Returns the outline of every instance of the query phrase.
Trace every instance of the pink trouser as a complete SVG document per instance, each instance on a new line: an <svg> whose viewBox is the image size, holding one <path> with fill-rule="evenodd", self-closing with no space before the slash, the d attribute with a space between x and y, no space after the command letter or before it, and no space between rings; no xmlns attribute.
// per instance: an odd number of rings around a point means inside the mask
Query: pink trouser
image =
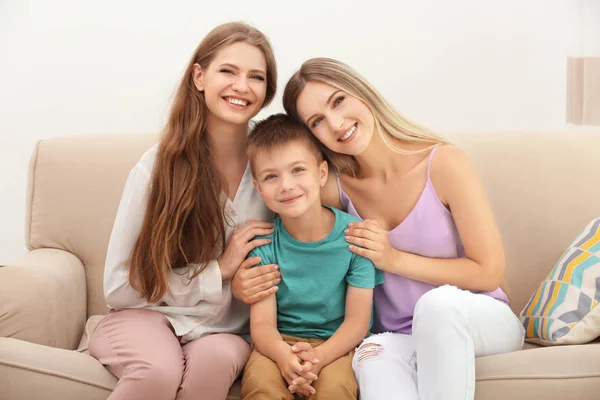
<svg viewBox="0 0 600 400"><path fill-rule="evenodd" d="M173 399L182 400L192 399L225 400L230 387L242 371L250 355L250 347L241 337L231 334L213 334L192 341L182 346L175 335L168 319L161 312L139 309L112 311L101 321L91 337L89 352L112 372L119 380L109 400L122 400L150 399L165 400Z"/></svg>

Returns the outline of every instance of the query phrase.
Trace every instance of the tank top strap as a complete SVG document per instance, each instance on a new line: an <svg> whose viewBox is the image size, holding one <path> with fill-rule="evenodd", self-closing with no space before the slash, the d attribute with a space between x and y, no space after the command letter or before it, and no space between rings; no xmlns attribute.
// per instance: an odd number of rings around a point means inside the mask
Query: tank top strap
<svg viewBox="0 0 600 400"><path fill-rule="evenodd" d="M335 173L338 190L339 197L341 204L344 209L347 209L348 205L348 200L349 200L345 192L343 191L340 180L340 175L337 173Z"/></svg>
<svg viewBox="0 0 600 400"><path fill-rule="evenodd" d="M435 153L437 149L441 144L442 143L439 143L433 146L430 154L429 157L427 169L427 176L428 182L430 179L430 174L431 164Z"/></svg>

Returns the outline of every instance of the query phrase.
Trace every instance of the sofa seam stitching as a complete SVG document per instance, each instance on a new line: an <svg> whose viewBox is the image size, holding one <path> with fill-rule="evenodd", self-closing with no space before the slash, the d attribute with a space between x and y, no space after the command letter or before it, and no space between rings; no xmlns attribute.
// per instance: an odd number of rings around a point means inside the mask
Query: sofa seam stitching
<svg viewBox="0 0 600 400"><path fill-rule="evenodd" d="M486 381L509 380L521 380L530 379L534 380L551 379L571 379L592 378L596 378L600 377L600 373L595 372L593 373L587 373L572 375L547 375L539 376L529 375L521 376L515 375L490 377L478 379L475 381L479 382Z"/></svg>
<svg viewBox="0 0 600 400"><path fill-rule="evenodd" d="M26 366L21 364L4 360L0 360L0 365L5 365L15 367L24 370L31 371L39 373L46 375L59 377L76 382L85 384L110 391L114 390L114 388L107 387L84 379L78 378L65 374L47 370L42 368Z"/></svg>
<svg viewBox="0 0 600 400"><path fill-rule="evenodd" d="M40 147L42 141L41 140L36 143L35 156L35 160L32 173L31 192L30 205L28 234L27 241L28 246L31 250L33 248L32 243L32 230L34 215L33 217L35 193L36 189L37 172L39 159Z"/></svg>

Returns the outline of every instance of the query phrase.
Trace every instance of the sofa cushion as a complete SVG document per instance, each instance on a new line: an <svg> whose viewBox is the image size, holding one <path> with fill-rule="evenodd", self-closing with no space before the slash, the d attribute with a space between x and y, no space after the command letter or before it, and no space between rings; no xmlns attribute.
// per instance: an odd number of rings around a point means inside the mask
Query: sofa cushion
<svg viewBox="0 0 600 400"><path fill-rule="evenodd" d="M117 381L115 377L95 359L86 354L70 350L60 349L36 344L10 338L0 338L0 386L2 390L1 398L25 400L46 399L50 400L69 399L104 400L110 395Z"/></svg>
<svg viewBox="0 0 600 400"><path fill-rule="evenodd" d="M580 344L588 342L600 336L600 308L598 304L600 300L600 217L592 220L570 245L556 264L550 273L533 294L521 314L521 319L526 329L526 339L541 344Z"/></svg>
<svg viewBox="0 0 600 400"><path fill-rule="evenodd" d="M529 398L551 400L574 398L581 400L597 399L600 382L600 343L555 347L540 347L504 354L478 358L476 362L476 400L497 400ZM104 400L109 396L117 381L115 377L96 360L86 353L53 348L8 338L0 338L0 378L1 398L25 400L45 399L50 400L77 399ZM239 380L231 389L227 400L239 400Z"/></svg>
<svg viewBox="0 0 600 400"><path fill-rule="evenodd" d="M600 384L600 342L582 345L539 347L515 352L484 357L476 359L476 400L536 399L553 400L563 400L567 399L590 400L598 399L598 388Z"/></svg>
<svg viewBox="0 0 600 400"><path fill-rule="evenodd" d="M36 400L40 399L51 400L77 399L96 400L106 400L116 385L117 379L101 364L86 351L80 352L55 348L36 344L10 338L0 338L0 399L15 400ZM240 385L238 380L231 389L227 400L239 400Z"/></svg>

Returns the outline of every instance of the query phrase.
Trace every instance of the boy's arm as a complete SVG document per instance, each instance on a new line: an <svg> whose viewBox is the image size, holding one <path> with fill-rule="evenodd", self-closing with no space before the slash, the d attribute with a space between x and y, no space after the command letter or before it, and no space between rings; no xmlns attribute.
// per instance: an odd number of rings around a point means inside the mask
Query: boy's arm
<svg viewBox="0 0 600 400"><path fill-rule="evenodd" d="M250 309L250 319L251 335L253 343L258 351L276 363L278 357L281 353L283 346L289 346L283 340L277 329L277 315L276 296L272 295L252 305Z"/></svg>
<svg viewBox="0 0 600 400"><path fill-rule="evenodd" d="M256 349L262 354L276 363L284 379L290 384L296 379L302 376L315 380L317 376L305 371L296 355L291 348L282 338L277 329L277 321L276 316L277 310L275 294L251 306L251 315L250 319L252 340ZM314 390L308 391L311 388L304 387L302 388L297 388L299 393L307 396L314 393Z"/></svg>
<svg viewBox="0 0 600 400"><path fill-rule="evenodd" d="M273 361L277 363L277 359L285 345L289 347L283 340L277 329L277 310L276 295L274 294L251 305L250 310L250 324L252 341L256 349L261 353ZM267 246L252 249L248 256L250 257L261 256L261 264L268 262L271 258Z"/></svg>
<svg viewBox="0 0 600 400"><path fill-rule="evenodd" d="M325 366L345 355L357 346L365 337L369 328L371 318L373 289L367 288L360 288L348 285L346 297L345 314L344 321L334 334L326 341L315 349L315 358L320 361L316 366L319 371Z"/></svg>

